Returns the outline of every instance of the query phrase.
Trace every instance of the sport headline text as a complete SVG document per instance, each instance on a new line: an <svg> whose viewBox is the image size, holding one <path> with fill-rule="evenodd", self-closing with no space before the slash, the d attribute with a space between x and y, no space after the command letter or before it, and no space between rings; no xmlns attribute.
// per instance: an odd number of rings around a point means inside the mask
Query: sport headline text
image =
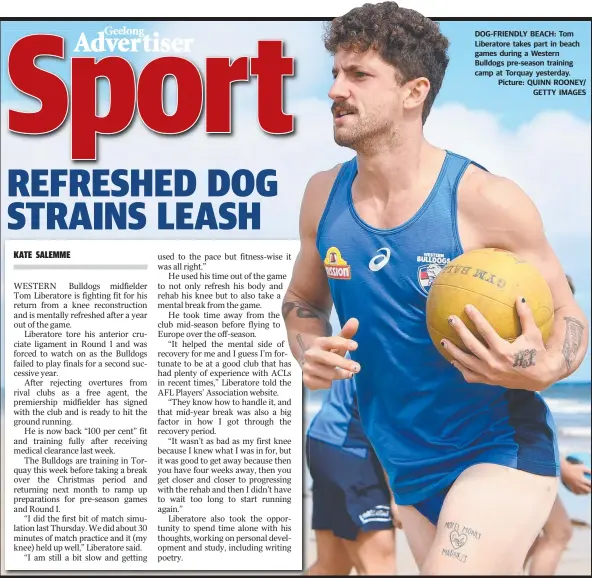
<svg viewBox="0 0 592 578"><path fill-rule="evenodd" d="M294 75L294 59L283 55L283 41L258 41L258 53L256 57L241 56L233 60L227 57L206 57L204 78L195 63L181 56L160 56L147 63L138 76L129 61L119 56L107 56L98 60L93 57L77 56L71 58L71 85L70 90L62 78L38 66L37 59L42 56L63 59L65 54L65 38L50 34L35 34L21 38L12 46L8 59L8 76L16 89L40 101L41 108L34 112L8 110L8 127L10 131L28 135L40 135L50 133L62 126L70 112L72 160L97 160L97 135L112 135L124 131L131 123L136 113L148 129L161 134L179 134L192 129L204 111L206 133L231 133L231 85L235 82L247 82L256 75L258 95L257 115L261 130L274 135L284 135L294 132L294 118L283 111L284 76ZM167 77L174 77L177 87L177 106L174 114L166 114L164 107L164 82ZM101 77L107 79L109 86L109 112L101 117L97 113L98 81Z"/></svg>

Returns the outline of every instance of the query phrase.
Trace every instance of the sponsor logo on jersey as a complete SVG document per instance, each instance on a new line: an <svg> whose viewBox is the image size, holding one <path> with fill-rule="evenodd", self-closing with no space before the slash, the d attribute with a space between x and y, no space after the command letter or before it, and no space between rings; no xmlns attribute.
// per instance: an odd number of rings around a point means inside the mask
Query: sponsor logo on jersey
<svg viewBox="0 0 592 578"><path fill-rule="evenodd" d="M388 262L390 258L391 253L390 249L385 247L377 250L378 254L371 259L368 266L371 271L376 272L383 268Z"/></svg>
<svg viewBox="0 0 592 578"><path fill-rule="evenodd" d="M330 247L327 252L324 262L326 272L328 277L332 279L347 280L351 279L351 267L342 257L339 249L335 247Z"/></svg>
<svg viewBox="0 0 592 578"><path fill-rule="evenodd" d="M417 256L417 262L424 264L418 267L418 273L417 273L419 285L422 291L427 295L430 288L437 276L450 260L444 254L438 253L425 253L421 256Z"/></svg>

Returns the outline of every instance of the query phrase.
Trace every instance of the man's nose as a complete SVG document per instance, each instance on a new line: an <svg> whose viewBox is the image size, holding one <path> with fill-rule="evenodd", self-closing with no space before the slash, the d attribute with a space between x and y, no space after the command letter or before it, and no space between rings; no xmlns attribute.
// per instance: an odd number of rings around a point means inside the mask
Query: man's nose
<svg viewBox="0 0 592 578"><path fill-rule="evenodd" d="M340 74L335 79L329 91L328 96L334 101L340 101L345 100L350 97L350 93L347 82L345 80Z"/></svg>

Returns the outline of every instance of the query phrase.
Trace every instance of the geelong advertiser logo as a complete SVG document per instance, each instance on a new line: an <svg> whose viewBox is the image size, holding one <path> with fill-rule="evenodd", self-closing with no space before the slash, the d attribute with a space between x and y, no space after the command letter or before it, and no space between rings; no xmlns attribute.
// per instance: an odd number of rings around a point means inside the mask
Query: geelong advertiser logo
<svg viewBox="0 0 592 578"><path fill-rule="evenodd" d="M351 279L351 268L342 257L338 248L334 247L330 247L327 252L324 262L326 272L328 277L334 279L340 279L344 280Z"/></svg>
<svg viewBox="0 0 592 578"><path fill-rule="evenodd" d="M112 53L117 51L122 52L186 53L191 51L191 44L195 42L193 38L170 38L160 37L159 33L146 34L144 29L138 28L107 26L104 30L100 31L94 36L88 36L84 33L80 33L74 52L95 53Z"/></svg>
<svg viewBox="0 0 592 578"><path fill-rule="evenodd" d="M8 60L8 77L16 89L39 100L42 106L38 112L8 110L8 130L22 134L47 134L56 130L66 121L70 108L71 160L97 160L98 135L115 135L125 130L137 114L148 129L160 134L174 135L186 132L195 126L199 118L204 116L205 134L221 133L232 134L232 114L231 83L238 81L256 82L257 91L257 118L261 130L273 135L288 134L294 131L294 115L283 113L285 77L294 75L294 58L283 56L283 40L258 40L256 55L235 58L206 57L203 74L188 56L169 52L188 52L193 39L163 38L155 33L147 36L144 29L124 27L119 28L107 27L94 38L80 35L71 60L71 92L66 82L57 75L36 65L35 60L41 56L64 59L66 38L55 34L30 34L19 39L11 48ZM134 70L126 55L90 55L86 51L112 52L116 50L127 52L146 50L153 56L140 71ZM175 112L169 115L164 112L164 80L169 76L174 76L179 97ZM97 116L98 78L108 79L110 93L110 107L106 115Z"/></svg>

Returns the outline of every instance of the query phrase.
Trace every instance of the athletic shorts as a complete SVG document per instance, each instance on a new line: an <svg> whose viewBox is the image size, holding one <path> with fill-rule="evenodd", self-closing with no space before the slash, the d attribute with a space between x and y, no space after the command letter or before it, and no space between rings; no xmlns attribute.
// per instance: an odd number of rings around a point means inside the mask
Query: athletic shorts
<svg viewBox="0 0 592 578"><path fill-rule="evenodd" d="M412 505L413 507L429 520L432 524L437 525L444 501L451 486L449 486L434 495L420 502Z"/></svg>
<svg viewBox="0 0 592 578"><path fill-rule="evenodd" d="M313 481L312 495L313 499L312 530L331 530L336 537L354 541L360 531L373 531L393 528L390 506L390 494L379 462L373 450L369 448L365 458L353 454L341 448L306 436L306 455L308 467Z"/></svg>
<svg viewBox="0 0 592 578"><path fill-rule="evenodd" d="M433 524L437 526L442 507L447 495L453 484L451 484L430 497L412 505L417 510ZM522 471L528 471L527 469Z"/></svg>

